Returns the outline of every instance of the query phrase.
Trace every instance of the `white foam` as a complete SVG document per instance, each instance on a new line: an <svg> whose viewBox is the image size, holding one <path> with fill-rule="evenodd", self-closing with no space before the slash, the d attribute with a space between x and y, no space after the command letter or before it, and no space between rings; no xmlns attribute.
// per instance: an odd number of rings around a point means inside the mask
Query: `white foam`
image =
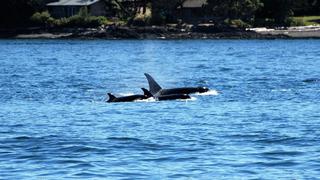
<svg viewBox="0 0 320 180"><path fill-rule="evenodd" d="M187 101L196 101L198 99L196 97L192 97L192 95L190 99L187 99Z"/></svg>
<svg viewBox="0 0 320 180"><path fill-rule="evenodd" d="M209 91L202 93L196 93L196 95L205 96L214 95L214 96L219 94L219 92L215 90L209 90Z"/></svg>
<svg viewBox="0 0 320 180"><path fill-rule="evenodd" d="M174 99L177 101L184 101L185 102L190 101L194 101L198 99L196 97L192 97L191 95L190 99Z"/></svg>
<svg viewBox="0 0 320 180"><path fill-rule="evenodd" d="M135 100L134 102L155 102L156 101L153 97L149 97L151 98L139 100Z"/></svg>
<svg viewBox="0 0 320 180"><path fill-rule="evenodd" d="M134 93L119 93L120 96L129 96L134 95Z"/></svg>
<svg viewBox="0 0 320 180"><path fill-rule="evenodd" d="M136 100L133 102L158 102L158 100L154 99L156 98L151 97L150 98L141 100ZM192 97L189 99L175 99L178 101L194 101L198 99L196 97Z"/></svg>
<svg viewBox="0 0 320 180"><path fill-rule="evenodd" d="M274 92L288 92L292 90L290 89L274 89L270 91Z"/></svg>

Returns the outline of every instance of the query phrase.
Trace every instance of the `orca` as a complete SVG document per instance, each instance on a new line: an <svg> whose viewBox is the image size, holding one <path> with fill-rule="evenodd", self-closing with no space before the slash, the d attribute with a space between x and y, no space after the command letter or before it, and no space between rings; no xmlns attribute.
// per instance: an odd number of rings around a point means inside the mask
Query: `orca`
<svg viewBox="0 0 320 180"><path fill-rule="evenodd" d="M191 97L187 94L172 94L170 95L162 95L157 97L157 100L162 101L167 100L171 100L186 99L191 99Z"/></svg>
<svg viewBox="0 0 320 180"><path fill-rule="evenodd" d="M142 90L144 91L144 95L132 95L128 96L116 97L112 94L111 93L107 93L109 97L108 101L106 101L110 103L113 102L131 102L136 100L140 100L147 99L151 97L152 97L152 96L149 91L145 91L143 87Z"/></svg>
<svg viewBox="0 0 320 180"><path fill-rule="evenodd" d="M184 87L180 88L164 89L156 82L152 76L146 73L144 73L148 81L149 86L149 90L151 94L155 97L157 97L167 95L188 94L197 93L201 93L208 92L209 90L209 88L205 87Z"/></svg>
<svg viewBox="0 0 320 180"><path fill-rule="evenodd" d="M165 95L153 96L151 93L151 92L144 88L141 88L145 93L146 94L149 96L153 97L157 100L159 101L170 100L185 99L191 99L191 97L187 94L173 94Z"/></svg>

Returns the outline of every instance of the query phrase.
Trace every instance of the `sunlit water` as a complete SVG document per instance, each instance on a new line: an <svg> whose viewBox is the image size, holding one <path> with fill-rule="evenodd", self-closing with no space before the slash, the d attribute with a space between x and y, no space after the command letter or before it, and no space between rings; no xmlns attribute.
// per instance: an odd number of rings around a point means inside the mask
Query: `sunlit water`
<svg viewBox="0 0 320 180"><path fill-rule="evenodd" d="M266 40L248 41L243 40L139 41L119 41L35 40L0 40L0 179L62 179L66 178L83 179L172 179L176 178L189 179L312 179L320 177L320 40ZM165 101L160 102L151 100L128 103L106 103L106 92L113 92L116 96L130 94L142 94L141 87L148 87L144 72L150 73L163 87L208 86L212 91L204 95L195 94L191 100Z"/></svg>

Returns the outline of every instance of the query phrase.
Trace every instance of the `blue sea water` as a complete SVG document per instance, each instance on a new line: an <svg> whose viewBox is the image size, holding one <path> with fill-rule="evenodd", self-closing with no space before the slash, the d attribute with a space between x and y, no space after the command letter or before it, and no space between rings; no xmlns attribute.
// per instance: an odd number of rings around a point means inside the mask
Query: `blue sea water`
<svg viewBox="0 0 320 180"><path fill-rule="evenodd" d="M131 41L121 40L117 41L99 40L84 41L80 40L0 40L0 179L195 179L316 179L320 176L320 40L225 40ZM163 87L208 86L213 92L206 95L193 95L193 100L183 101L155 101L123 103L106 103L106 92L112 92L117 96L129 94L142 94L140 87L148 87L144 72L150 73Z"/></svg>

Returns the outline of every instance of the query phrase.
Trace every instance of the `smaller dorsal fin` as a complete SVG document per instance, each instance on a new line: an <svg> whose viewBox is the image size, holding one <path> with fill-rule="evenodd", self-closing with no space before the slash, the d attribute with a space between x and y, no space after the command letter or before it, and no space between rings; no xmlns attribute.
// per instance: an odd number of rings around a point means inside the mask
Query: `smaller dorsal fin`
<svg viewBox="0 0 320 180"><path fill-rule="evenodd" d="M140 88L143 90L144 94L144 96L149 97L147 98L152 97L154 96L150 93L151 92L144 88Z"/></svg>
<svg viewBox="0 0 320 180"><path fill-rule="evenodd" d="M116 100L116 97L110 93L107 93L109 97L109 100L106 102L112 102L115 98Z"/></svg>

